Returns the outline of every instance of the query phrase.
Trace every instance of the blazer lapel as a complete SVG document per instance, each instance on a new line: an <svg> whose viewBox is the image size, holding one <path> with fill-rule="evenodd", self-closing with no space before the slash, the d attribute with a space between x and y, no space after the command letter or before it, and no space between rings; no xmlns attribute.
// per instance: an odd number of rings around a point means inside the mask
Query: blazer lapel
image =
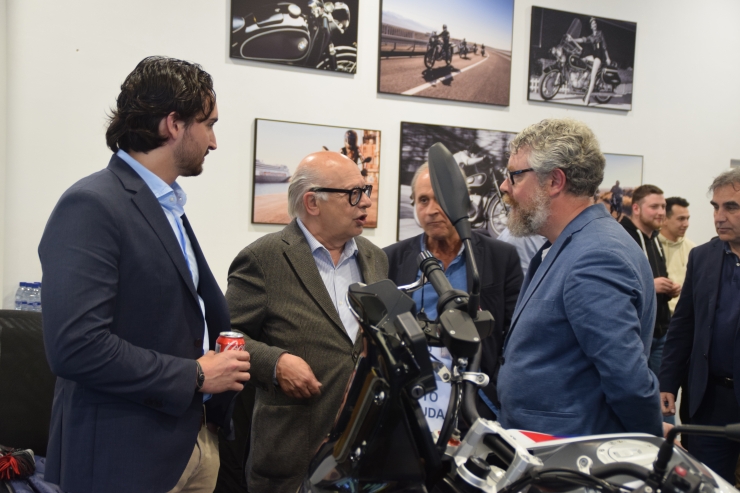
<svg viewBox="0 0 740 493"><path fill-rule="evenodd" d="M606 211L601 205L597 204L589 207L584 210L566 226L566 227L550 248L545 258L534 273L530 279L528 271L523 284L512 319L511 326L504 343L504 347L515 327L517 321L524 308L546 275L550 268L564 249L570 242L573 235L578 233L584 227L593 220L609 216ZM539 256L542 252L550 243L546 242L535 257Z"/></svg>
<svg viewBox="0 0 740 493"><path fill-rule="evenodd" d="M570 242L571 235L561 235L551 247L545 258L541 263L530 279L528 272L521 290L512 319L511 325L506 337L507 342L510 335L513 331L520 315L528 302L565 246ZM549 242L546 242L533 259L533 262L541 256L544 249L548 248Z"/></svg>
<svg viewBox="0 0 740 493"><path fill-rule="evenodd" d="M109 163L108 168L119 178L126 189L133 193L132 200L160 240L194 299L197 303L197 293L181 247L158 201L147 185L135 171L122 160L114 155Z"/></svg>
<svg viewBox="0 0 740 493"><path fill-rule="evenodd" d="M285 248L285 254L307 291L314 299L327 316L332 320L345 337L349 338L320 275L307 241L295 219L283 229L282 240L288 244Z"/></svg>
<svg viewBox="0 0 740 493"><path fill-rule="evenodd" d="M412 240L410 246L411 248L406 249L402 252L400 265L395 266L398 273L399 285L408 284L412 283L417 280L417 275L419 271L417 263L418 256L421 251L421 234Z"/></svg>
<svg viewBox="0 0 740 493"><path fill-rule="evenodd" d="M362 245L358 241L357 245L358 249L357 257L359 268L363 278L363 280L366 284L370 284L380 280L376 272L375 265L369 252L364 249Z"/></svg>

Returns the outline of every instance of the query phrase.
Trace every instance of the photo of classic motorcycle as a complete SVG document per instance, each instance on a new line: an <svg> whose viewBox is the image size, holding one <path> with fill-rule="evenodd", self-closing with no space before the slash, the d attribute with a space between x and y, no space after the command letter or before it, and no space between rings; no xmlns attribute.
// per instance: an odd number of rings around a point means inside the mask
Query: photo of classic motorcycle
<svg viewBox="0 0 740 493"><path fill-rule="evenodd" d="M441 142L451 150L460 170L464 176L470 198L468 213L468 217L472 227L494 238L498 237L506 227L508 219L508 207L503 201L500 185L505 179L508 146L516 134L512 132L401 122L401 148L399 182L398 227L398 241L409 238L422 232L415 214L415 209L410 200L412 179L415 172L427 159L427 149L435 142Z"/></svg>
<svg viewBox="0 0 740 493"><path fill-rule="evenodd" d="M532 6L529 65L528 100L535 101L623 110L631 110L633 86L636 33L636 23Z"/></svg>
<svg viewBox="0 0 740 493"><path fill-rule="evenodd" d="M506 227L508 214L508 208L504 202L499 183L503 181L503 169L492 165L490 156L483 153L478 154L474 151L466 150L453 154L460 168L464 171L470 196L469 220L473 229L487 229L491 235L496 237L501 234Z"/></svg>
<svg viewBox="0 0 740 493"><path fill-rule="evenodd" d="M346 73L356 74L357 56L357 0L334 2L319 0L297 0L293 2L281 2L273 0L231 0L232 23L230 41L230 56L234 58L292 65Z"/></svg>
<svg viewBox="0 0 740 493"><path fill-rule="evenodd" d="M432 69L436 61L444 60L446 65L449 66L452 61L452 47L450 44L445 51L443 42L436 32L432 32L428 44L425 56L424 57L424 63L427 69Z"/></svg>
<svg viewBox="0 0 740 493"><path fill-rule="evenodd" d="M552 48L550 52L555 59L544 67L543 74L540 80L539 88L540 94L544 100L551 100L562 88L570 93L586 94L589 86L589 82L593 64L582 60L580 56L583 50L574 39L580 37L581 23L580 19L573 19L571 26L558 45ZM591 95L599 103L604 104L609 102L614 94L614 90L621 82L618 71L602 64L596 76L594 91Z"/></svg>

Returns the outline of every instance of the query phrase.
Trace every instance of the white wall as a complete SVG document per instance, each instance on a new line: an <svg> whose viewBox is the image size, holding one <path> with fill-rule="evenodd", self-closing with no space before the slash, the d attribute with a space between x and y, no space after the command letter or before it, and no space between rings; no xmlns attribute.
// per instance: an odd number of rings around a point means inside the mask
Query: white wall
<svg viewBox="0 0 740 493"><path fill-rule="evenodd" d="M0 295L2 295L4 284L5 218L6 182L7 134L6 127L7 103L7 0L0 0ZM0 300L0 307L2 303Z"/></svg>
<svg viewBox="0 0 740 493"><path fill-rule="evenodd" d="M536 5L638 22L633 108L629 113L526 102L530 0L516 0L510 107L506 108L376 94L379 1L360 1L358 75L350 77L297 68L230 60L228 56L229 1L172 0L115 2L108 0L2 0L7 3L7 143L7 164L4 188L6 205L4 238L0 245L0 276L4 306L9 306L19 280L40 280L41 272L36 250L45 223L60 194L76 180L105 166L110 154L104 145L105 112L113 103L123 79L144 56L159 54L197 61L214 76L219 103L218 150L208 156L203 176L181 181L189 196L188 214L217 279L225 289L228 266L238 251L261 235L281 228L250 224L254 118L382 129L379 228L364 233L382 247L395 241L400 121L408 121L516 131L545 117L570 116L587 122L600 138L604 152L644 155L644 182L659 184L669 195L682 195L690 200L693 220L688 236L701 243L714 235L706 192L710 179L728 166L731 157L740 157L740 101L738 60L740 4L733 0L710 0L701 3L690 0L539 0Z"/></svg>

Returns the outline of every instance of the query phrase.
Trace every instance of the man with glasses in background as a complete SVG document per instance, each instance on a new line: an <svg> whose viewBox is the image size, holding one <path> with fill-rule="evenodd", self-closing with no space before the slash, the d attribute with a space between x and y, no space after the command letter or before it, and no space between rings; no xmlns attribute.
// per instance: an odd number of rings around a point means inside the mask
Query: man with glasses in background
<svg viewBox="0 0 740 493"><path fill-rule="evenodd" d="M372 190L353 161L336 152L318 152L303 158L292 177L288 192L289 214L294 220L281 231L264 236L241 251L230 266L226 296L230 311L232 328L246 334L246 346L251 356L253 382L257 388L253 413L251 441L247 470L249 491L255 493L295 492L307 471L310 460L331 428L355 363L362 349L359 325L347 305L346 296L349 285L358 282L372 283L387 278L388 262L385 253L360 235L366 220Z"/></svg>
<svg viewBox="0 0 740 493"><path fill-rule="evenodd" d="M582 123L572 120L544 120L521 131L512 143L507 178L500 187L510 208L508 226L512 234L519 236L541 234L548 240L532 260L524 280L505 343L498 384L501 407L500 423L506 428L517 428L564 436L627 432L662 433L658 381L647 365L655 314L655 293L650 265L638 246L601 204L594 204L593 197L603 179L605 160L594 134Z"/></svg>

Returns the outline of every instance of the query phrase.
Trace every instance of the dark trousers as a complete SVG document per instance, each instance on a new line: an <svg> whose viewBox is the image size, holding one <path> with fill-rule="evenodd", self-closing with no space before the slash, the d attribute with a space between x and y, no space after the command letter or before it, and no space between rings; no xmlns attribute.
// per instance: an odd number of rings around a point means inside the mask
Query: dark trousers
<svg viewBox="0 0 740 493"><path fill-rule="evenodd" d="M735 484L735 471L740 453L740 443L731 441L728 439L691 435L688 451L731 484ZM740 422L740 409L733 389L722 386L710 380L707 386L701 405L691 420L691 425L700 425L723 426Z"/></svg>

